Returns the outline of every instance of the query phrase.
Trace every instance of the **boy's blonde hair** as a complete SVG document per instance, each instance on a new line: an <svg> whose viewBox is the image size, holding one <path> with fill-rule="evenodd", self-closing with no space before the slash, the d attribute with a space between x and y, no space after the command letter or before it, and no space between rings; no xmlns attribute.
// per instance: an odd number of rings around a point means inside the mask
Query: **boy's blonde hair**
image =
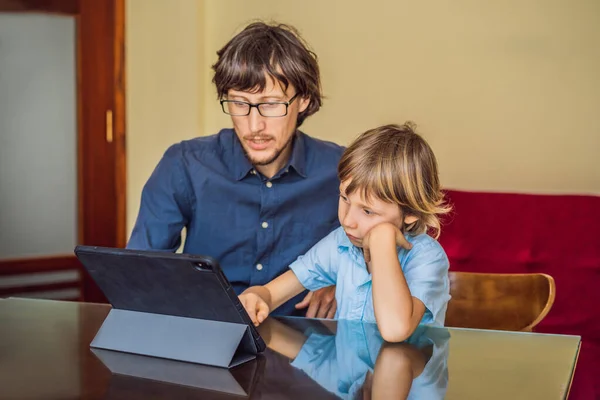
<svg viewBox="0 0 600 400"><path fill-rule="evenodd" d="M338 176L341 182L352 179L345 191L349 194L357 190L367 200L372 196L386 202L399 205L404 216L412 215L418 218L416 222L406 227L404 232L415 235L430 231L436 239L440 235L440 221L438 216L449 212L451 207L444 202L444 194L441 189L436 158L428 143L414 131L413 124L408 122L403 125L386 125L368 131L360 135L344 152L338 166Z"/></svg>

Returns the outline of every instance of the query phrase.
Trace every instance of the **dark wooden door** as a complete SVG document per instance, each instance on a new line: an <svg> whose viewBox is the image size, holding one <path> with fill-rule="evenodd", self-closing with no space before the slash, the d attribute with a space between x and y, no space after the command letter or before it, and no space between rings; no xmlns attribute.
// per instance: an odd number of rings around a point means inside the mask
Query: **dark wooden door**
<svg viewBox="0 0 600 400"><path fill-rule="evenodd" d="M0 104L0 201L0 252L0 296L44 297L102 302L105 298L82 269L71 251L75 244L85 244L112 247L124 247L126 240L125 191L125 141L124 0L0 0Z"/></svg>

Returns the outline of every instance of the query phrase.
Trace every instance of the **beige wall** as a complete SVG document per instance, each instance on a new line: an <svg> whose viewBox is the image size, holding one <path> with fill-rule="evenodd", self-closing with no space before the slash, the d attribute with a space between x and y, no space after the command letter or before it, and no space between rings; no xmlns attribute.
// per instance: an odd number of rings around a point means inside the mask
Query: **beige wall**
<svg viewBox="0 0 600 400"><path fill-rule="evenodd" d="M198 21L200 4L195 0L126 0L126 19L127 127L127 225L130 232L138 212L142 187L166 149L175 142L201 135L199 125L201 109L199 80L202 35Z"/></svg>
<svg viewBox="0 0 600 400"><path fill-rule="evenodd" d="M141 187L167 145L195 134L211 134L231 123L220 111L210 79L216 50L253 18L274 19L296 25L319 55L326 101L322 110L306 122L302 129L315 136L345 144L362 131L379 124L415 120L438 155L444 186L457 189L551 193L600 193L600 167L596 160L600 152L600 50L600 3L595 0L558 1L539 0L494 2L456 1L423 2L316 0L297 2L274 1L128 0L128 199L129 227L137 212ZM167 77L175 80L167 85Z"/></svg>

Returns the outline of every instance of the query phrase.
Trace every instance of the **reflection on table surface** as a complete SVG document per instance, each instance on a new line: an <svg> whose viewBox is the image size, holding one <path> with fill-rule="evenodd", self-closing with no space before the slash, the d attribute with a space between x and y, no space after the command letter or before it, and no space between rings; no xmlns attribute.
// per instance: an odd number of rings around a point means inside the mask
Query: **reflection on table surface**
<svg viewBox="0 0 600 400"><path fill-rule="evenodd" d="M448 382L448 371L447 367L449 334L446 329L419 326L414 334L405 342L393 344L384 342L375 324L341 320L336 322L331 321L289 318L283 319L271 319L264 322L259 329L269 348L289 358L292 366L303 371L309 377L328 391L341 398L392 398L397 399L410 398L443 399L445 394Z"/></svg>
<svg viewBox="0 0 600 400"><path fill-rule="evenodd" d="M298 318L269 318L259 329L269 348L256 359L231 370L104 350L90 349L89 345L110 309L107 305L36 300L9 299L0 301L0 398L56 399L67 398L113 399L200 398L205 399L260 398L315 398L508 399L564 399L568 391L579 350L580 338L576 336L551 335L442 328L422 326L404 343L392 344L383 341L375 325L351 321L333 321Z"/></svg>

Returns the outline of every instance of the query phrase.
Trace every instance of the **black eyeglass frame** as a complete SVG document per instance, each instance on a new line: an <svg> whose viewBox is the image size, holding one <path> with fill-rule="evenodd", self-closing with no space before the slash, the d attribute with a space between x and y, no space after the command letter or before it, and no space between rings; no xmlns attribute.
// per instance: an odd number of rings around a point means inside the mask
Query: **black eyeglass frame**
<svg viewBox="0 0 600 400"><path fill-rule="evenodd" d="M222 111L226 114L232 116L248 116L251 112L252 108L255 107L261 116L268 118L274 118L283 117L288 115L288 109L295 99L298 97L299 93L297 93L286 102L271 102L251 103L243 101L237 100L231 100L221 99L220 103L222 107ZM261 111L260 106L265 104L272 105L285 105L286 107L285 113L283 115L273 116L269 116L263 115ZM226 109L226 103L240 103L245 104L249 106L247 114L230 114Z"/></svg>

